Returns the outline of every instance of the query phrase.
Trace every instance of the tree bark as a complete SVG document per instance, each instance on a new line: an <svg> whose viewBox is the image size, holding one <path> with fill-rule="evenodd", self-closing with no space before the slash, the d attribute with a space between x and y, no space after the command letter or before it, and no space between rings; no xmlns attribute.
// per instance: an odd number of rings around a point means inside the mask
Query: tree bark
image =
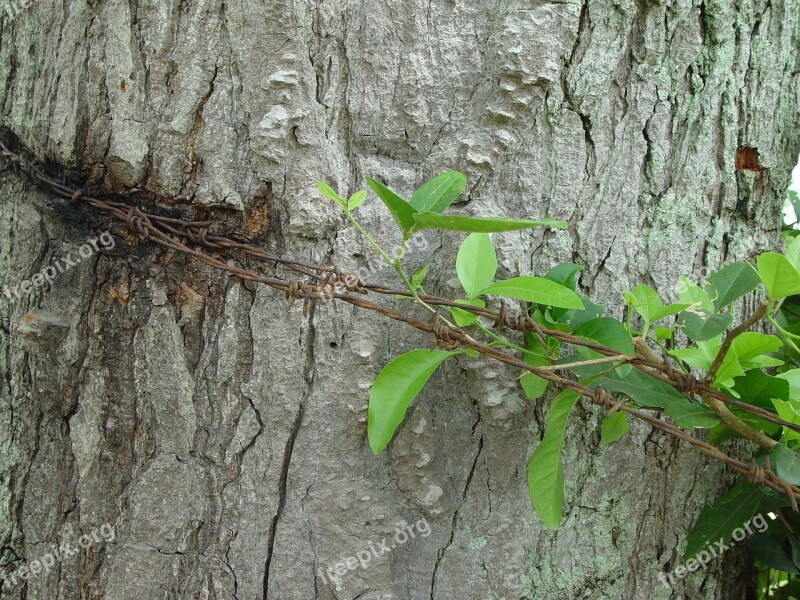
<svg viewBox="0 0 800 600"><path fill-rule="evenodd" d="M460 360L434 376L386 453L374 458L364 436L368 388L381 367L402 351L431 344L425 336L334 302L288 311L281 296L128 238L57 276L52 285L18 299L0 298L0 563L8 574L66 543L80 549L45 572L2 584L0 598L101 598L378 599L741 598L740 556L736 551L667 588L657 576L674 568L698 512L733 480L730 473L670 439L635 423L629 436L609 447L599 447L600 411L586 403L571 418L564 451L566 498L562 529L549 533L533 515L526 491L526 462L542 435L549 402L525 400L510 369L481 360ZM646 282L672 298L677 277L776 246L784 190L800 146L799 3L779 0L704 1L360 1L54 2L40 0L2 22L0 53L1 122L39 155L121 192L142 189L158 195L160 209L190 208L287 256L367 269L375 254L313 186L321 178L345 193L360 189L367 174L405 193L442 170L465 171L469 191L455 208L463 214L566 218L570 230L496 234L501 276L541 274L561 260L581 264L581 288L619 318L622 289ZM108 224L47 197L8 171L0 177L0 285L16 285L98 235ZM429 285L437 293L456 295L453 264L460 234L429 234L408 260L415 267L431 261ZM392 220L375 198L358 209L365 226L388 247L397 241ZM414 526L414 538L343 573L335 565L391 541L399 522ZM758 170L734 169L742 147L757 151ZM79 539L113 525L115 538L79 546ZM391 268L371 273L370 281L395 282Z"/></svg>

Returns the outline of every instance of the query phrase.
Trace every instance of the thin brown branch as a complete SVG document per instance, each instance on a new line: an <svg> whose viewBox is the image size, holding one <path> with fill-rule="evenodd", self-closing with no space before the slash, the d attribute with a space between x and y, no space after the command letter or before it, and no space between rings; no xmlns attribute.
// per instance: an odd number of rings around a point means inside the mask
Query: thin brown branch
<svg viewBox="0 0 800 600"><path fill-rule="evenodd" d="M762 300L758 305L756 309L751 316L746 319L736 327L727 333L725 338L713 362L706 375L706 381L713 382L716 373L723 361L726 354L736 337L748 330L764 318L769 304L768 300Z"/></svg>

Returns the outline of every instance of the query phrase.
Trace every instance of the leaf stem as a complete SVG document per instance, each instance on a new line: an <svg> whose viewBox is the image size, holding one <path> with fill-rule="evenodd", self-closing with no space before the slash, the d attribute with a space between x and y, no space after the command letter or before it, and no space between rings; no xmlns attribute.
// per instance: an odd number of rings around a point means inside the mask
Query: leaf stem
<svg viewBox="0 0 800 600"><path fill-rule="evenodd" d="M499 345L518 351L524 355L526 354L549 360L550 360L550 357L545 356L527 349L508 341L495 333L477 321L476 320L473 324L484 333L496 341Z"/></svg>
<svg viewBox="0 0 800 600"><path fill-rule="evenodd" d="M346 216L356 229L384 259L388 264L394 266L394 260L385 252L363 228L358 222L349 210L345 207L343 209Z"/></svg>
<svg viewBox="0 0 800 600"><path fill-rule="evenodd" d="M777 323L773 317L767 316L766 319L775 329L786 341L796 352L800 353L800 350L793 340L794 339L800 340L800 336L793 334L785 329Z"/></svg>
<svg viewBox="0 0 800 600"><path fill-rule="evenodd" d="M640 357L636 355L618 355L614 356L609 356L581 361L539 367L539 369L549 371L555 371L560 370L606 363L618 361L626 361L636 360ZM518 379L533 374L529 371L521 375Z"/></svg>

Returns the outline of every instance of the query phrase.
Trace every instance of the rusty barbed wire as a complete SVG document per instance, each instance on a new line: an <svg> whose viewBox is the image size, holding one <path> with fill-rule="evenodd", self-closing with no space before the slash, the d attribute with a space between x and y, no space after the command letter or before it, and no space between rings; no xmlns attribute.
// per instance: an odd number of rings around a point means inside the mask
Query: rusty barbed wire
<svg viewBox="0 0 800 600"><path fill-rule="evenodd" d="M86 206L115 219L138 238L193 257L213 268L227 272L242 280L261 283L284 293L290 306L297 299L303 300L303 312L307 317L310 301L338 300L374 312L432 335L438 345L451 349L460 347L469 348L484 356L523 370L582 395L611 414L622 411L724 463L754 482L789 496L796 511L800 488L778 477L769 466L758 467L730 456L716 447L653 415L630 407L602 388L591 388L550 371L529 365L522 360L476 340L461 329L445 325L437 312L432 323L414 318L363 298L370 294L411 297L410 291L364 282L359 277L341 271L337 265L321 265L274 255L257 246L237 240L235 235L211 234L212 221L185 219L149 213L125 202L90 195L85 187L72 187L47 174L25 151L15 152L10 149L15 144L8 132L0 132L0 155L18 175L23 174L38 187L68 201L75 208ZM705 394L749 412L763 419L799 432L800 426L785 421L764 409L741 402L713 388L708 380L698 381L669 365L645 359L624 357L620 360L675 388L691 402L695 394ZM447 298L423 294L418 297L430 306L458 308L493 321L495 326L521 332L532 331L539 335L552 337L564 343L581 346L607 356L625 356L618 351L564 332L541 327L525 314L511 317L502 301L498 311L461 304ZM238 253L282 266L294 273L310 278L313 282L264 276L256 271L238 266L208 252L221 254Z"/></svg>

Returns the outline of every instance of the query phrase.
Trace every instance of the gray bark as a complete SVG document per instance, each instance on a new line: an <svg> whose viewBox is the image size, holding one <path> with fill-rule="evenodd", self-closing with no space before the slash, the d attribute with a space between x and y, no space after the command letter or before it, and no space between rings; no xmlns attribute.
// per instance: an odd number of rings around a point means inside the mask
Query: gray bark
<svg viewBox="0 0 800 600"><path fill-rule="evenodd" d="M160 195L162 205L190 206L286 255L363 269L376 256L313 187L318 178L350 193L370 174L404 193L438 172L455 168L468 174L469 190L456 210L469 215L552 216L570 221L568 232L536 231L495 236L503 276L544 272L561 260L583 264L581 287L620 317L620 291L644 281L673 296L676 277L775 246L784 190L798 150L800 3L780 0L703 1L360 1L54 2L40 0L2 24L0 54L1 121L40 155L122 191L140 187ZM732 475L690 450L641 426L611 448L599 447L600 411L583 404L571 420L565 446L566 502L562 529L549 533L531 512L524 465L543 432L548 403L526 401L508 368L468 359L438 372L413 409L387 453L373 458L364 438L368 387L383 364L404 350L431 344L423 335L336 303L318 304L307 318L271 290L244 284L179 256L123 241L57 277L51 287L15 302L0 297L0 565L11 571L110 523L116 539L94 544L19 585L3 584L1 598L272 598L276 599L729 598L742 591L736 552L668 589L656 577L673 567L700 509L730 483ZM107 224L63 206L7 172L0 178L0 285L15 285L98 234ZM431 288L455 295L453 260L460 235L429 235L427 249L410 253L411 265L432 261ZM318 574L391 536L398 524L423 520L431 531L339 577ZM397 238L385 209L374 199L359 209L364 224L387 246ZM758 149L762 172L734 171L734 156L742 146ZM389 269L369 279L395 282Z"/></svg>

